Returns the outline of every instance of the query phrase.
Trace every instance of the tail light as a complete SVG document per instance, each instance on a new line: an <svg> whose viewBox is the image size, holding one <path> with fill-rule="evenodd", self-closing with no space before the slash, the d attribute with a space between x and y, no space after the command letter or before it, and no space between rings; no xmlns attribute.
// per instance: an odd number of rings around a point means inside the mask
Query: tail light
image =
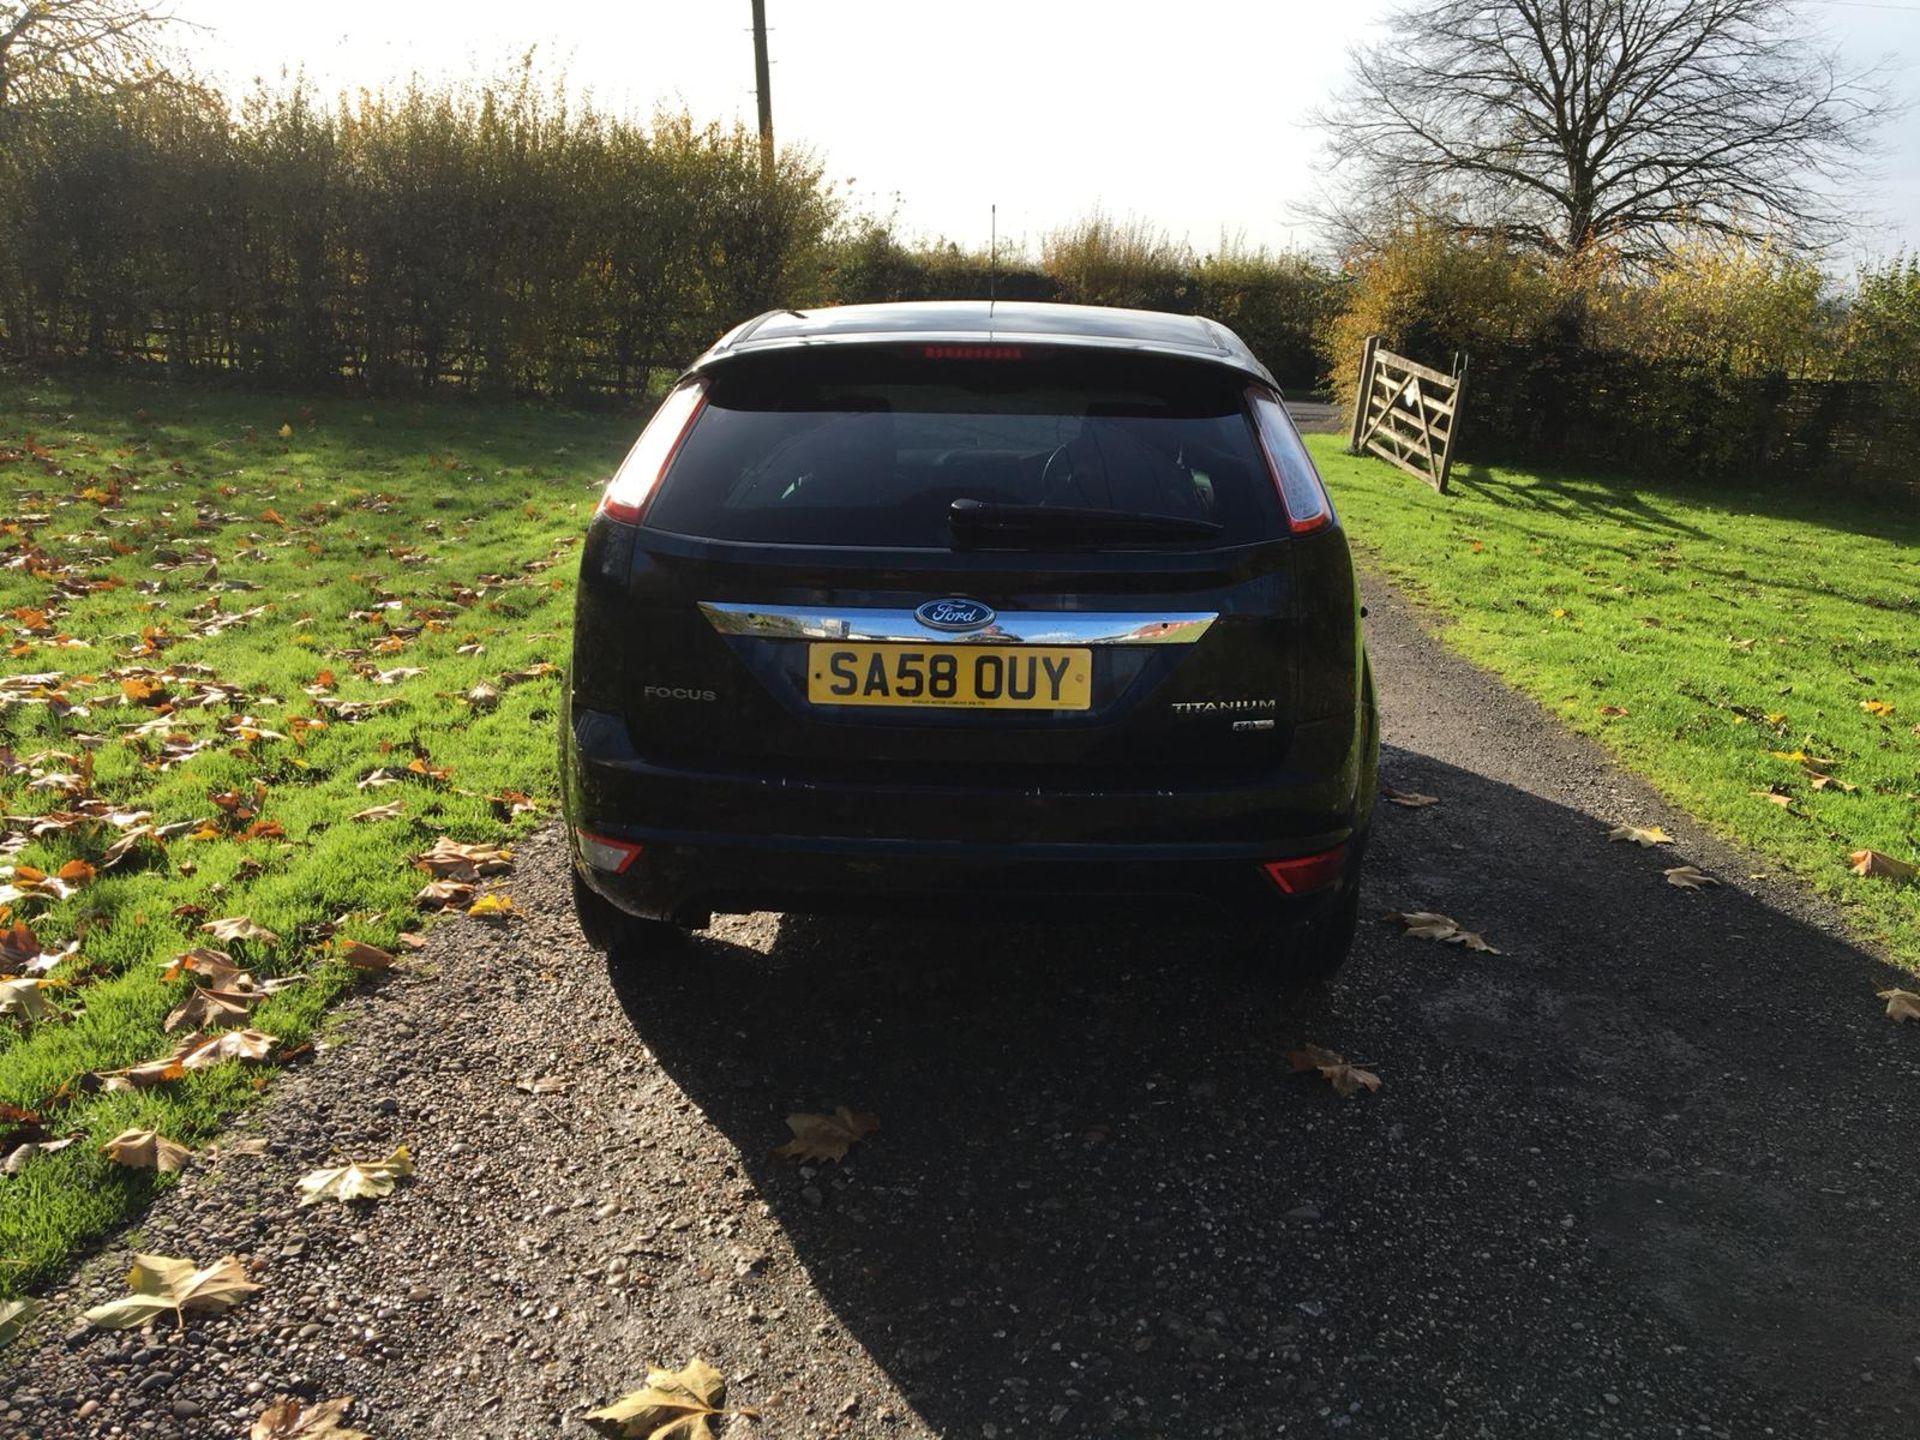
<svg viewBox="0 0 1920 1440"><path fill-rule="evenodd" d="M1248 390L1248 399L1259 439L1293 534L1307 534L1328 526L1333 518L1331 502L1278 396L1258 386Z"/></svg>
<svg viewBox="0 0 1920 1440"><path fill-rule="evenodd" d="M575 837L581 856L595 869L615 874L623 874L642 851L640 844L596 835L580 827L575 827Z"/></svg>
<svg viewBox="0 0 1920 1440"><path fill-rule="evenodd" d="M1261 867L1276 887L1285 895L1298 896L1329 888L1342 878L1347 867L1348 847L1343 844L1330 850L1310 855L1265 862Z"/></svg>
<svg viewBox="0 0 1920 1440"><path fill-rule="evenodd" d="M677 388L665 398L606 488L597 512L627 524L639 524L656 489L705 404L705 389L695 381Z"/></svg>

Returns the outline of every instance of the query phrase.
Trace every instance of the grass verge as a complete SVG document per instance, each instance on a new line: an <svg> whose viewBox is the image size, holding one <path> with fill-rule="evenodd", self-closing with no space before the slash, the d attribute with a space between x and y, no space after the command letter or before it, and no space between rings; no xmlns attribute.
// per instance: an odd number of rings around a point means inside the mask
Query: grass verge
<svg viewBox="0 0 1920 1440"><path fill-rule="evenodd" d="M1454 493L1444 498L1381 461L1344 455L1339 437L1313 436L1308 441L1356 547L1401 587L1447 616L1446 643L1504 677L1576 729L1591 735L1700 819L1756 849L1842 905L1865 934L1910 968L1920 964L1920 885L1852 874L1849 855L1868 848L1910 863L1920 857L1920 516L1892 501L1829 491L1752 491L1473 466L1454 470Z"/></svg>
<svg viewBox="0 0 1920 1440"><path fill-rule="evenodd" d="M0 645L8 656L0 692L0 931L0 985L35 974L32 946L74 950L0 1018L0 1157L30 1142L78 1138L55 1152L28 1151L0 1185L0 1299L29 1289L142 1204L166 1178L110 1162L100 1146L126 1128L199 1145L269 1080L272 1066L229 1061L140 1089L108 1088L95 1076L169 1055L194 1026L162 1032L193 979L161 980L164 962L211 938L196 928L209 919L248 916L281 938L223 945L256 978L304 976L233 1021L277 1037L280 1058L312 1039L329 1003L360 979L338 950L345 937L389 949L420 920L410 859L440 836L497 842L552 810L556 675L569 643L574 551L600 481L636 429L634 421L533 410L279 398L154 385L58 385L0 379ZM106 855L145 813L183 832L139 840L112 869ZM395 817L354 822L357 812L398 801Z"/></svg>

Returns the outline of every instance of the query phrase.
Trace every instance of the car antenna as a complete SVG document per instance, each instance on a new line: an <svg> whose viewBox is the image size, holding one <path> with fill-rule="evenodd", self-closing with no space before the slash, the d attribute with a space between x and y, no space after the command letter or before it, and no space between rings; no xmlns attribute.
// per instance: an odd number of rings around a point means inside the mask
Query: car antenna
<svg viewBox="0 0 1920 1440"><path fill-rule="evenodd" d="M997 261L997 203L990 205L990 245L989 268L989 320L993 318L996 299Z"/></svg>

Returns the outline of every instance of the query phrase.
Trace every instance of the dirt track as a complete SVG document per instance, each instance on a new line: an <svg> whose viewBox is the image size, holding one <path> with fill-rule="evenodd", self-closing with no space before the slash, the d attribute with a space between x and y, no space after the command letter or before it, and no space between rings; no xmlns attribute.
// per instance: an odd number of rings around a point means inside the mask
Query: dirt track
<svg viewBox="0 0 1920 1440"><path fill-rule="evenodd" d="M265 1290L233 1314L155 1337L68 1333L80 1308L117 1293L130 1238L54 1298L41 1351L9 1351L0 1435L235 1436L274 1392L359 1396L354 1421L377 1437L585 1434L570 1417L697 1353L723 1369L768 1436L1842 1436L1920 1435L1920 1304L1912 1270L1920 1027L1889 1024L1872 994L1892 973L1834 937L1817 914L1508 693L1428 640L1403 604L1374 584L1369 625L1385 712L1388 781L1442 797L1425 811L1383 807L1370 864L1366 910L1439 908L1506 952L1472 955L1366 923L1355 960L1327 993L1287 997L1185 931L879 925L760 916L723 923L676 956L603 959L582 947L566 909L561 847L550 833L525 849L510 891L530 918L501 933L463 919L350 1014L345 1040L289 1076L248 1124L270 1151L203 1170L153 1208L139 1244L166 1254L259 1256ZM416 1149L419 1180L377 1207L294 1209L293 1180L340 1150L372 1155L403 1138ZM873 1109L884 1125L843 1167L810 1174L773 1155L788 1109ZM1378 1070L1385 1088L1344 1102L1281 1057L1309 1039ZM1607 822L1660 822L1682 842L1670 853L1605 842ZM1700 894L1666 886L1660 871L1686 859L1726 882ZM534 1097L512 1082L559 1075L568 1088Z"/></svg>

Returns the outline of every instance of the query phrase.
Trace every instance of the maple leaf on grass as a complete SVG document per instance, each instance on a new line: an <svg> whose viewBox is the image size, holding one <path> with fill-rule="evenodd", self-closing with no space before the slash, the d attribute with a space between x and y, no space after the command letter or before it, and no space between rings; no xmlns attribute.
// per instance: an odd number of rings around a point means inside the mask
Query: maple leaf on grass
<svg viewBox="0 0 1920 1440"><path fill-rule="evenodd" d="M1672 838L1660 826L1640 827L1623 823L1608 829L1607 840L1614 842L1629 842L1645 847L1674 843Z"/></svg>
<svg viewBox="0 0 1920 1440"><path fill-rule="evenodd" d="M299 1180L300 1206L311 1205L325 1199L345 1201L382 1198L392 1193L399 1179L411 1177L415 1173L405 1144L397 1146L384 1160L350 1163L316 1170Z"/></svg>
<svg viewBox="0 0 1920 1440"><path fill-rule="evenodd" d="M429 850L415 857L414 866L438 878L448 878L470 882L482 876L509 872L513 867L511 851L505 847L483 844L464 844L442 835Z"/></svg>
<svg viewBox="0 0 1920 1440"><path fill-rule="evenodd" d="M794 1138L775 1149L774 1153L798 1160L811 1162L844 1161L850 1147L881 1127L878 1118L871 1114L855 1112L842 1104L832 1114L810 1113L793 1113L786 1116L786 1123Z"/></svg>
<svg viewBox="0 0 1920 1440"><path fill-rule="evenodd" d="M43 992L48 985L58 983L35 978L20 978L0 981L0 1016L15 1016L26 1022L36 1022L44 1019L51 1013Z"/></svg>
<svg viewBox="0 0 1920 1440"><path fill-rule="evenodd" d="M1850 853L1849 859L1852 872L1863 877L1877 877L1900 881L1912 880L1920 870L1915 864L1901 860L1870 848Z"/></svg>
<svg viewBox="0 0 1920 1440"><path fill-rule="evenodd" d="M0 1302L0 1348L4 1348L22 1333L43 1308L42 1302L30 1298Z"/></svg>
<svg viewBox="0 0 1920 1440"><path fill-rule="evenodd" d="M207 922L198 927L200 932L210 934L223 941L256 941L269 945L279 944L280 937L277 933L260 925L249 916L239 916L218 919Z"/></svg>
<svg viewBox="0 0 1920 1440"><path fill-rule="evenodd" d="M175 1173L183 1167L191 1153L187 1148L150 1130L128 1129L102 1147L103 1151L113 1162L129 1168L153 1169L160 1173Z"/></svg>
<svg viewBox="0 0 1920 1440"><path fill-rule="evenodd" d="M353 1397L347 1396L305 1405L296 1399L284 1398L277 1400L257 1417L250 1428L248 1440L372 1440L365 1432L347 1428L341 1423Z"/></svg>
<svg viewBox="0 0 1920 1440"><path fill-rule="evenodd" d="M1307 1044L1289 1052L1287 1058L1291 1067L1296 1073L1314 1070L1329 1082L1338 1095L1347 1098L1364 1088L1371 1092L1380 1090L1382 1082L1376 1074L1352 1065L1337 1053L1316 1045Z"/></svg>
<svg viewBox="0 0 1920 1440"><path fill-rule="evenodd" d="M16 920L11 926L0 930L0 975L28 970L43 952L43 948L36 935L26 922Z"/></svg>
<svg viewBox="0 0 1920 1440"><path fill-rule="evenodd" d="M265 997L265 992L248 988L227 990L208 987L194 987L185 1000L165 1017L162 1028L166 1034L184 1027L197 1031L212 1025L244 1021L250 1014L252 1007Z"/></svg>
<svg viewBox="0 0 1920 1440"><path fill-rule="evenodd" d="M415 896L415 903L425 909L442 909L457 903L463 903L475 895L476 887L470 883L448 879L437 879L423 887Z"/></svg>
<svg viewBox="0 0 1920 1440"><path fill-rule="evenodd" d="M579 1418L596 1433L622 1440L713 1440L712 1419L729 1415L757 1418L757 1411L747 1407L726 1408L726 1381L713 1367L697 1357L679 1371L649 1369L645 1387Z"/></svg>
<svg viewBox="0 0 1920 1440"><path fill-rule="evenodd" d="M1408 937L1459 945L1475 952L1497 955L1502 954L1479 934L1462 928L1451 917L1435 912L1391 912L1383 917L1386 921L1401 923Z"/></svg>
<svg viewBox="0 0 1920 1440"><path fill-rule="evenodd" d="M363 971L384 971L392 966L395 958L393 954L364 942L342 937L335 942L341 949L341 959L351 968Z"/></svg>
<svg viewBox="0 0 1920 1440"><path fill-rule="evenodd" d="M85 1311L84 1318L100 1329L124 1329L140 1327L171 1313L183 1329L187 1312L218 1313L232 1308L261 1287L246 1279L246 1273L237 1257L230 1255L205 1268L197 1267L192 1260L139 1254L126 1277L131 1295Z"/></svg>
<svg viewBox="0 0 1920 1440"><path fill-rule="evenodd" d="M1679 888L1692 889L1699 889L1705 886L1717 886L1719 882L1693 865L1681 865L1675 867L1667 868L1663 872L1668 884Z"/></svg>
<svg viewBox="0 0 1920 1440"><path fill-rule="evenodd" d="M247 978L247 972L233 961L228 953L205 947L197 947L178 956L163 967L161 979L166 982L174 981L189 973L207 976L215 987L229 987Z"/></svg>
<svg viewBox="0 0 1920 1440"><path fill-rule="evenodd" d="M1887 1016L1895 1021L1920 1020L1920 994L1895 987L1877 993L1879 998L1887 1001Z"/></svg>
<svg viewBox="0 0 1920 1440"><path fill-rule="evenodd" d="M1413 792L1403 792L1382 784L1379 791L1380 797L1393 804L1408 808L1422 808L1439 803L1439 797Z"/></svg>
<svg viewBox="0 0 1920 1440"><path fill-rule="evenodd" d="M349 818L354 822L368 823L401 817L404 811L404 802L396 800L387 804L374 806L356 813Z"/></svg>
<svg viewBox="0 0 1920 1440"><path fill-rule="evenodd" d="M208 1068L228 1059L259 1063L268 1059L278 1038L249 1028L215 1035L194 1034L187 1037L173 1053L160 1059L118 1070L95 1072L108 1090L143 1089L180 1079L187 1071Z"/></svg>
<svg viewBox="0 0 1920 1440"><path fill-rule="evenodd" d="M10 1176L18 1174L27 1162L36 1156L56 1153L76 1143L78 1136L70 1136L57 1140L29 1141L18 1145L6 1155L4 1162L0 1164L0 1173Z"/></svg>

